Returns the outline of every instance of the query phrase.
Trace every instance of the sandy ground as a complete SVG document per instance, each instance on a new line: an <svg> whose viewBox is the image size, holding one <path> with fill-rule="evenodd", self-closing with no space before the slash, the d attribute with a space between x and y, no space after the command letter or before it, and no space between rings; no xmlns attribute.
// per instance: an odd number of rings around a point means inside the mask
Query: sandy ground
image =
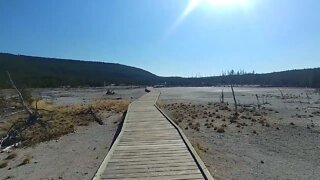
<svg viewBox="0 0 320 180"><path fill-rule="evenodd" d="M91 179L108 152L122 118L122 113L106 112L100 117L104 120L104 125L99 125L94 122L87 126L83 126L77 127L76 132L64 136L58 139L38 144L32 147L16 149L11 153L0 153L0 160L4 160L10 154L18 155L12 159L8 160L8 164L5 168L0 168L0 179L66 179L70 180L77 179ZM132 101L146 93L143 88L136 88L120 87L114 89L116 95L105 95L106 90L102 88L70 89L37 89L33 90L33 96L40 96L53 104L62 105L76 104L90 102L99 99L124 99ZM13 95L12 91L5 90L3 94L9 96ZM5 114L13 112L2 112L2 121L5 121ZM23 165L20 165L23 161L27 162Z"/></svg>
<svg viewBox="0 0 320 180"><path fill-rule="evenodd" d="M320 116L319 112L320 108L320 96L311 89L299 89L289 88L281 90L284 95L284 100L278 88L255 88L235 87L235 91L238 102L243 105L250 105L235 122L231 123L230 119L234 111L232 95L229 87L209 87L207 88L166 88L160 89L161 94L159 103L166 111L182 128L189 139L194 145L215 179L320 179ZM225 101L230 103L227 110L213 104L220 101L221 89L224 89ZM260 103L267 102L258 109L257 104L256 93L259 97ZM216 130L223 126L225 133L218 133ZM259 116L254 116L257 112Z"/></svg>
<svg viewBox="0 0 320 180"><path fill-rule="evenodd" d="M240 104L248 106L236 122L231 123L230 118L234 112L233 101L230 88L214 87L206 88L160 88L161 94L159 102L169 115L175 118L177 114L181 118L176 119L191 142L192 142L210 171L216 179L320 179L320 104L320 96L309 89L298 89L290 88L281 90L284 95L283 99L278 88L252 88L239 87L235 88L237 99ZM120 120L122 114L111 114L105 113L103 117L105 125L101 126L95 123L82 127L78 127L75 133L64 136L59 139L41 143L33 147L21 149L16 149L12 152L18 155L9 161L8 166L0 169L0 179L90 179L93 175L109 149ZM113 88L117 94L111 96L105 95L106 88L60 89L37 89L33 91L33 96L40 96L50 102L61 105L84 103L100 99L125 99L132 101L146 93L143 88L134 88L120 87L119 89ZM221 108L217 103L221 94L221 89L224 89L225 101L230 104L226 108ZM1 113L1 120L5 120L5 116L20 109L9 109ZM264 103L259 111L257 107L256 93L259 97L260 104ZM10 154L0 153L0 160L4 159ZM224 127L224 133L216 132L219 127ZM25 165L17 166L27 159L29 161ZM10 91L3 91L7 96L11 96Z"/></svg>
<svg viewBox="0 0 320 180"><path fill-rule="evenodd" d="M38 97L36 96L41 96L41 98L58 105L65 105L82 103L91 102L96 100L107 99L124 99L132 101L140 97L144 94L145 94L144 89L145 88L133 87L128 87L114 86L116 87L94 88L81 88L63 89L59 88L55 89L37 89L33 90L33 96ZM116 93L113 95L106 95L107 89L113 90Z"/></svg>

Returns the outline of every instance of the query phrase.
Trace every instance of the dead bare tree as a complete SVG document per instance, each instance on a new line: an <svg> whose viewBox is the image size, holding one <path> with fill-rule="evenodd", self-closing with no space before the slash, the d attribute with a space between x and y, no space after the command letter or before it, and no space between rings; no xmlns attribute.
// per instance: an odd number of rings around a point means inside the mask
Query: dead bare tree
<svg viewBox="0 0 320 180"><path fill-rule="evenodd" d="M285 99L283 92L278 88L278 90L279 90L281 94L281 98L284 99Z"/></svg>
<svg viewBox="0 0 320 180"><path fill-rule="evenodd" d="M29 117L26 121L28 124L31 123L35 122L37 120L39 113L38 115L37 109L34 111L31 110L28 106L24 100L24 99L20 91L19 91L11 77L10 73L7 70L7 74L10 82L13 89L15 89L17 93L21 104L27 113L28 113Z"/></svg>
<svg viewBox="0 0 320 180"><path fill-rule="evenodd" d="M222 88L222 90L220 99L220 103L224 103L224 93Z"/></svg>
<svg viewBox="0 0 320 180"><path fill-rule="evenodd" d="M259 110L260 108L260 106L259 97L256 93L257 105Z"/></svg>
<svg viewBox="0 0 320 180"><path fill-rule="evenodd" d="M22 122L18 122L13 124L9 129L7 132L7 133L0 141L0 148L7 147L12 145L21 140L21 133L25 130L30 126L35 123L39 120L39 114L37 108L37 101L36 103L36 107L35 111L33 111L29 108L22 95L20 91L19 91L11 77L10 73L7 70L7 74L10 82L13 89L15 89L18 95L19 99L20 102L24 109L24 110L29 116L26 121ZM40 124L44 124L45 123L39 122Z"/></svg>
<svg viewBox="0 0 320 180"><path fill-rule="evenodd" d="M234 103L235 105L235 111L237 114L238 110L238 106L237 102L234 91L233 86L232 84L231 87Z"/></svg>

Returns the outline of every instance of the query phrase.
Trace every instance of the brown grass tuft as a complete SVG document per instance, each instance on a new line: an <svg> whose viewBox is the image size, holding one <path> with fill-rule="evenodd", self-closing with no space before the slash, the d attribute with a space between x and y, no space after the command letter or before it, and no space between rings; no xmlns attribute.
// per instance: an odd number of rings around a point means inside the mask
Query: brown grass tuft
<svg viewBox="0 0 320 180"><path fill-rule="evenodd" d="M18 155L15 153L13 153L9 155L5 158L5 160L9 160L13 159Z"/></svg>
<svg viewBox="0 0 320 180"><path fill-rule="evenodd" d="M0 169L3 168L7 167L8 166L8 162L6 161L0 161Z"/></svg>
<svg viewBox="0 0 320 180"><path fill-rule="evenodd" d="M26 158L19 164L16 166L19 167L30 163L30 158L28 157Z"/></svg>

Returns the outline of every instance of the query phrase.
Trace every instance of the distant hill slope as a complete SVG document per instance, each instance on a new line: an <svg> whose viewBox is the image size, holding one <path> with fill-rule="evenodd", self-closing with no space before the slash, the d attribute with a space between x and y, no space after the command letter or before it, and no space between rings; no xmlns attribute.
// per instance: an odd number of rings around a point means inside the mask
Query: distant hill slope
<svg viewBox="0 0 320 180"><path fill-rule="evenodd" d="M224 85L236 84L237 85L250 85L273 86L298 87L307 87L320 88L320 68L314 68L312 69L291 70L287 71L277 72L262 74L252 74L236 75L220 76L197 78L188 78L172 77L166 79L167 84L174 86L185 85L201 86Z"/></svg>
<svg viewBox="0 0 320 180"><path fill-rule="evenodd" d="M109 84L144 85L165 84L168 86L201 86L224 85L235 84L242 85L284 86L291 87L311 87L320 88L320 68L295 70L262 74L252 74L236 75L220 76L197 78L167 77L160 77L144 70L137 68L119 64L110 63L94 62L71 60L37 57L0 53L0 88L8 88L9 85L6 71L9 71L15 81L19 86L30 87L57 87L69 85L73 87L82 86L102 86L104 83Z"/></svg>
<svg viewBox="0 0 320 180"><path fill-rule="evenodd" d="M9 71L18 85L29 87L56 87L68 85L73 86L101 86L105 83L110 84L148 85L158 80L159 77L151 73L141 69L124 65L111 63L94 62L70 60L49 58L37 57L0 53L0 88L8 87L6 71Z"/></svg>

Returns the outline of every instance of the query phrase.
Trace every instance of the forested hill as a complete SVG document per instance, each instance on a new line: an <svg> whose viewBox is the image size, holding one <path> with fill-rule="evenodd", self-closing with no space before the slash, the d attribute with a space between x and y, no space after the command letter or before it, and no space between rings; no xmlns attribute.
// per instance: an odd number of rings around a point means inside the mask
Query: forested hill
<svg viewBox="0 0 320 180"><path fill-rule="evenodd" d="M199 86L228 85L232 84L239 85L251 85L274 86L299 87L309 87L320 88L320 68L295 70L262 74L231 73L227 75L221 76L197 78L165 77L160 77L144 70L138 68L112 63L93 62L37 57L0 53L0 88L8 88L9 85L6 71L9 71L15 82L21 87L53 87L70 86L74 87L83 86L101 86L105 84L112 84L139 85L153 85L160 84L170 86Z"/></svg>
<svg viewBox="0 0 320 180"><path fill-rule="evenodd" d="M14 80L18 85L28 87L57 87L69 85L74 87L79 86L101 86L105 84L118 84L141 85L150 85L157 81L158 77L151 73L141 69L124 65L111 63L94 62L71 60L48 58L37 57L0 53L0 88L4 88L8 87L8 79L5 71L9 71Z"/></svg>
<svg viewBox="0 0 320 180"><path fill-rule="evenodd" d="M208 77L198 78L184 78L174 77L166 79L167 84L174 86L186 85L201 86L229 85L231 84L238 85L249 85L272 86L295 87L307 87L320 88L320 68L312 68L314 69L309 69L291 70L287 71L277 72L262 74L251 74L253 73L245 74L232 74L221 76Z"/></svg>

